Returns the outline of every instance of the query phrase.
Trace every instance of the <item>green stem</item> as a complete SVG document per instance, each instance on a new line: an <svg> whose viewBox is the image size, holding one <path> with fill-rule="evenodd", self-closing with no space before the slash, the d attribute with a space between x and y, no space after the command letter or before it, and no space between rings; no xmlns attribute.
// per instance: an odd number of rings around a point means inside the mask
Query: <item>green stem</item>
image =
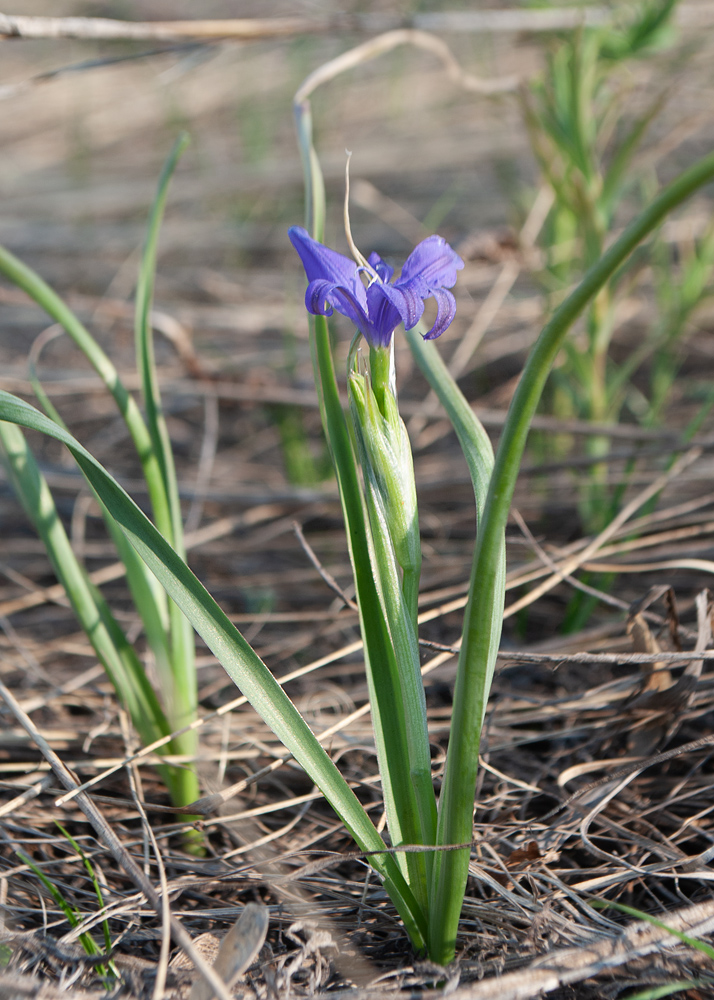
<svg viewBox="0 0 714 1000"><path fill-rule="evenodd" d="M370 346L370 377L373 390L380 410L383 416L386 416L385 394L390 391L391 353L394 347L383 348Z"/></svg>
<svg viewBox="0 0 714 1000"><path fill-rule="evenodd" d="M353 569L364 649L374 731L390 833L395 846L421 844L421 824L416 792L410 774L407 728L398 667L372 564L372 552L366 524L360 484L348 427L339 397L326 319L316 315L311 322L313 356L322 409L323 425L335 468ZM407 880L423 910L421 916L425 923L427 900L426 860L423 853L407 852L396 856Z"/></svg>
<svg viewBox="0 0 714 1000"><path fill-rule="evenodd" d="M493 654L491 624L500 597L499 584L502 540L529 428L547 378L569 328L636 246L661 223L667 214L700 187L714 179L714 154L710 154L677 178L627 228L559 308L543 330L528 359L508 413L496 458L476 547L455 692L451 731L439 811L438 844L445 845L471 842L478 758L478 738L473 733L483 710L483 672ZM430 922L430 955L434 961L445 963L453 958L469 863L469 849L443 853Z"/></svg>
<svg viewBox="0 0 714 1000"><path fill-rule="evenodd" d="M417 363L445 410L455 430L468 465L474 491L478 526L481 523L494 464L493 449L489 437L445 365L434 343L422 339L427 327L421 324L406 333L408 342ZM490 688L501 631L505 588L505 535L501 533L500 559L495 587L496 596L489 625L490 635L490 656L482 664L475 682L481 687L481 713L473 727L472 736L477 754L482 721ZM439 879L439 870L445 855L437 851L432 871L431 897L433 901ZM439 943L439 933L436 921L432 918L430 922L430 957Z"/></svg>

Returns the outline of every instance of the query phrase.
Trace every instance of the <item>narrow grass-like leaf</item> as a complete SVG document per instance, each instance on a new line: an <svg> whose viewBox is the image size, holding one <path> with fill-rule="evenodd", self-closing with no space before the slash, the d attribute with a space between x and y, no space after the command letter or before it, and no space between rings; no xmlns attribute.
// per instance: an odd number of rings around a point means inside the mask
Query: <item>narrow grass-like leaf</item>
<svg viewBox="0 0 714 1000"><path fill-rule="evenodd" d="M135 607L142 620L148 642L154 656L162 690L170 690L173 681L167 632L169 627L166 593L134 550L95 494L95 498L100 508L107 528L114 542L119 558L125 567L127 581ZM30 381L36 397L45 413L59 425L68 430L67 426L45 391L36 369L37 355L32 352L28 364Z"/></svg>
<svg viewBox="0 0 714 1000"><path fill-rule="evenodd" d="M0 273L25 292L54 320L62 326L92 365L112 395L126 424L141 462L156 522L160 530L170 537L171 529L170 513L157 457L152 445L151 438L138 406L122 382L114 365L86 328L53 289L35 272L4 247L0 247Z"/></svg>
<svg viewBox="0 0 714 1000"><path fill-rule="evenodd" d="M135 332L137 365L141 381L147 426L158 461L171 515L171 534L166 537L181 556L185 557L181 513L173 455L162 407L155 361L151 314L159 236L170 182L181 155L190 141L187 133L182 133L177 140L163 168L150 214L138 277L135 302Z"/></svg>
<svg viewBox="0 0 714 1000"><path fill-rule="evenodd" d="M0 451L19 499L43 542L57 577L64 587L74 611L142 741L148 744L169 735L172 728L145 673L144 667L100 592L91 582L75 555L55 506L50 489L23 434L16 425L0 421ZM192 789L186 778L187 768L160 764L159 769L174 801L181 802ZM167 753L184 753L183 746L176 739L168 745ZM130 550L130 565L140 559L123 535L121 545ZM143 572L133 574L142 582L147 571L145 566Z"/></svg>
<svg viewBox="0 0 714 1000"><path fill-rule="evenodd" d="M590 901L590 905L597 909L605 910L611 908L664 930L684 943L706 955L710 960L714 961L714 947L699 939L693 937L670 927L665 922L638 909L616 902L608 900L597 899Z"/></svg>
<svg viewBox="0 0 714 1000"><path fill-rule="evenodd" d="M75 909L64 898L61 892L32 860L20 850L15 853L21 861L28 866L49 892L56 904L60 908L71 927L75 928L81 923L81 917ZM79 940L87 955L91 957L102 955L102 951L92 936L88 932L84 932L79 935ZM103 977L108 973L105 965L98 965L97 970Z"/></svg>
<svg viewBox="0 0 714 1000"><path fill-rule="evenodd" d="M675 993L707 986L711 987L712 983L702 980L684 980L660 986L648 988L642 991L623 997L622 1000L660 1000L660 998L667 997Z"/></svg>
<svg viewBox="0 0 714 1000"><path fill-rule="evenodd" d="M531 351L510 407L497 452L477 539L455 692L452 725L439 810L439 844L461 844L471 840L473 799L477 772L477 750L473 741L473 729L483 710L483 678L494 652L492 624L503 595L501 579L503 534L530 425L552 365L571 325L632 251L662 221L667 214L700 187L714 179L714 154L708 155L678 177L628 227L556 311ZM447 851L439 862L439 878L430 921L432 932L430 954L432 959L443 964L452 959L468 870L469 851Z"/></svg>
<svg viewBox="0 0 714 1000"><path fill-rule="evenodd" d="M66 445L87 479L141 556L256 710L306 771L341 818L363 850L374 853L370 860L382 877L416 947L424 949L426 929L425 917L393 856L383 853L385 845L362 806L303 718L262 661L167 541L119 485L90 453L66 431L26 402L4 391L0 391L0 419L42 432Z"/></svg>
<svg viewBox="0 0 714 1000"><path fill-rule="evenodd" d="M92 882L99 905L101 911L105 905L102 889L93 866L80 845L59 822L55 820L56 825L81 859L88 874ZM111 935L108 920L104 919L102 922L102 926L104 938L104 948L106 955L110 954L112 947ZM118 977L118 973L113 962L109 962L109 970Z"/></svg>
<svg viewBox="0 0 714 1000"><path fill-rule="evenodd" d="M151 313L159 236L170 182L180 157L189 142L188 134L182 133L175 143L162 171L150 215L140 267L136 293L135 334L137 364L141 380L146 419L154 453L157 458L170 517L170 532L166 537L180 557L185 559L182 517L173 453L162 407L155 361ZM197 686L194 637L191 625L176 605L169 602L170 634L170 662L171 680L162 685L166 709L173 730L177 730L191 724L197 713ZM195 800L199 794L197 777L186 769L183 773L185 786L178 801L182 805ZM179 751L194 757L198 744L197 734L194 730L181 734L175 741Z"/></svg>
<svg viewBox="0 0 714 1000"><path fill-rule="evenodd" d="M405 334L416 362L446 411L456 433L469 469L475 497L477 517L477 538L481 527L494 460L493 448L489 437L445 365L434 343L423 339L426 326L419 324ZM495 591L489 620L484 628L489 655L472 664L465 661L466 654L462 650L459 662L459 671L470 670L475 674L474 686L479 688L473 716L463 722L468 726L466 734L455 734L453 721L451 738L460 738L464 746L469 748L469 767L477 768L481 729L492 681L501 632L505 590L505 533L502 532L497 571L494 580ZM451 805L471 817L473 810L473 793L466 785L458 805ZM441 938L437 929L438 911L434 911L430 924L430 954ZM432 899L436 896L440 868L445 856L440 851L436 856L433 872ZM442 840L445 823L441 815L437 843L449 843ZM480 582L472 577L470 591L479 586ZM469 833L461 842L472 839Z"/></svg>
<svg viewBox="0 0 714 1000"><path fill-rule="evenodd" d="M58 579L64 587L79 621L132 719L143 741L148 743L170 733L170 729L138 658L98 592L89 582L85 573L75 556L46 481L39 469L23 433L14 423L0 421L0 441L8 473L25 510L43 542Z"/></svg>

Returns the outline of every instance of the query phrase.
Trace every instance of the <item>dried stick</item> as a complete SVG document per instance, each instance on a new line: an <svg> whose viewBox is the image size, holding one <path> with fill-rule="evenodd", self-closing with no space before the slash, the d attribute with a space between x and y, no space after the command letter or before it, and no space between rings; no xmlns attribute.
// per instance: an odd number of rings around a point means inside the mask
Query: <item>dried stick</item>
<svg viewBox="0 0 714 1000"><path fill-rule="evenodd" d="M295 534L309 560L323 580L334 593L349 607L354 610L358 610L357 604L351 599L346 594L331 574L327 571L306 539L301 527L297 521L293 521L292 526Z"/></svg>
<svg viewBox="0 0 714 1000"><path fill-rule="evenodd" d="M213 39L254 40L262 38L287 36L324 30L330 26L328 21L319 23L300 18L240 19L141 22L132 22L102 18L21 16L0 14L0 36L27 39L50 38L73 38L89 40L140 40Z"/></svg>
<svg viewBox="0 0 714 1000"><path fill-rule="evenodd" d="M130 22L103 18L23 16L0 14L0 36L27 39L50 38L74 38L90 40L167 40L188 39L219 40L224 39L245 40L345 30L382 31L397 29L466 33L499 32L544 32L610 24L615 20L611 6L567 7L529 10L503 9L424 13L406 17L385 14L342 16L318 19L281 17L260 19L227 19L180 21ZM676 23L683 27L700 29L714 24L714 5L704 2L679 4L674 15Z"/></svg>

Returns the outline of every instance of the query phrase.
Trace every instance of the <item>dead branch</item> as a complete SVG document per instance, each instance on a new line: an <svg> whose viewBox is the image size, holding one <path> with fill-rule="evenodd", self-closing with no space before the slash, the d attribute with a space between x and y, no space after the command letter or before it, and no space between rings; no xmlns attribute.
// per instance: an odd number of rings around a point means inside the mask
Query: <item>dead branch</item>
<svg viewBox="0 0 714 1000"><path fill-rule="evenodd" d="M131 22L102 18L21 16L0 14L0 37L29 39L50 38L74 38L88 40L151 40L174 41L178 39L197 39L214 40L227 39L247 41L298 34L320 32L331 26L328 22L317 23L300 18L238 19L182 21Z"/></svg>
<svg viewBox="0 0 714 1000"><path fill-rule="evenodd" d="M406 18L387 15L363 15L318 20L292 17L179 21L131 22L104 18L74 17L47 17L0 14L0 37L27 39L52 38L73 38L91 40L150 40L173 41L180 39L220 40L225 39L249 41L265 38L353 29L369 32L383 32L395 29L412 29L453 33L512 32L544 32L607 24L613 21L612 7L591 6L586 8L572 7L529 10L505 9L423 13ZM681 27L702 28L714 24L714 3L681 3L675 12L675 20Z"/></svg>

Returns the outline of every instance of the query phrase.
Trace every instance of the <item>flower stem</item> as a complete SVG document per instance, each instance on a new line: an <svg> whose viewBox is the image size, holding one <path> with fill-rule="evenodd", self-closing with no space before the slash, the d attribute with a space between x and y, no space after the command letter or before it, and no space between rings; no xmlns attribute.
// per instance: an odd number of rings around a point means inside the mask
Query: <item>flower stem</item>
<svg viewBox="0 0 714 1000"><path fill-rule="evenodd" d="M392 345L386 348L370 346L370 353L369 358L371 383L380 411L384 417L386 412L385 394L390 391L390 374Z"/></svg>
<svg viewBox="0 0 714 1000"><path fill-rule="evenodd" d="M422 836L420 811L410 771L409 743L398 667L392 642L377 586L373 558L355 459L347 424L338 392L326 319L316 315L312 321L311 344L325 432L335 468L354 573L375 738L389 828L394 846L420 844ZM418 852L397 853L397 861L409 886L421 907L418 917L426 924L427 887L425 855ZM400 910L417 951L422 947L412 931L407 916Z"/></svg>

